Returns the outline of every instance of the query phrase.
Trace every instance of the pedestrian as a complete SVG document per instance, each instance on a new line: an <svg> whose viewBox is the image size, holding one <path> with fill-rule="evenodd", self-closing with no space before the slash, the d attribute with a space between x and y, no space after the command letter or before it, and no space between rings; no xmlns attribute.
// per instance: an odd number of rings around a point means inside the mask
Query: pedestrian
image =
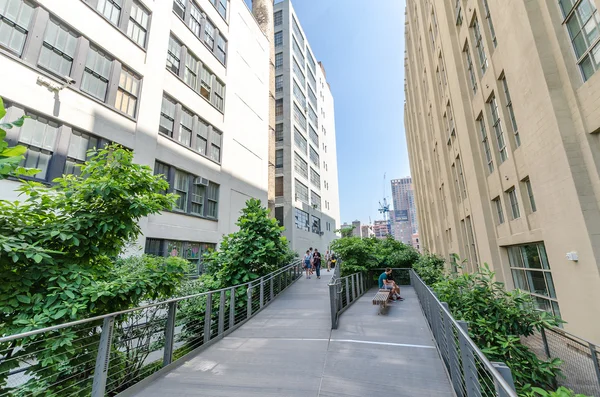
<svg viewBox="0 0 600 397"><path fill-rule="evenodd" d="M305 254L303 259L304 261L303 267L305 270L306 274L306 278L308 279L312 278L310 277L311 263L311 257L310 252L308 249Z"/></svg>
<svg viewBox="0 0 600 397"><path fill-rule="evenodd" d="M314 255L313 248L311 247L309 248L310 260L310 275L314 274L313 273L314 265Z"/></svg>
<svg viewBox="0 0 600 397"><path fill-rule="evenodd" d="M322 258L320 253L319 253L317 249L314 250L313 259L313 264L316 271L317 277L317 279L320 279L321 262Z"/></svg>
<svg viewBox="0 0 600 397"><path fill-rule="evenodd" d="M325 258L327 265L327 272L330 272L331 268L331 255L329 250L327 250L325 257Z"/></svg>

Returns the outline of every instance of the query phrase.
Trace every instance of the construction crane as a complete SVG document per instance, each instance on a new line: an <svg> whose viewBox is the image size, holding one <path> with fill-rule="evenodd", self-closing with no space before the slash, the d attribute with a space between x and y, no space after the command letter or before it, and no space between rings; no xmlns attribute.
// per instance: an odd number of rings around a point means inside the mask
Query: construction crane
<svg viewBox="0 0 600 397"><path fill-rule="evenodd" d="M379 205L379 210L378 210L382 215L383 213L384 222L386 223L387 227L387 233L391 235L391 220L388 216L388 215L390 211L390 205L387 200L385 196L385 189L386 175L384 172L383 183L383 204L380 200Z"/></svg>

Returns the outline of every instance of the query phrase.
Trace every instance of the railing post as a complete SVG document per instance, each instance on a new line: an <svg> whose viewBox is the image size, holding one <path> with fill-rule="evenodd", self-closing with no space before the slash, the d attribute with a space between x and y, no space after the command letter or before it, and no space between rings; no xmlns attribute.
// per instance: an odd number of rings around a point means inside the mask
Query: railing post
<svg viewBox="0 0 600 397"><path fill-rule="evenodd" d="M479 397L479 392L480 388L474 356L465 336L460 331L458 334L463 369L462 367L463 376L465 383L467 395L469 397ZM456 321L467 334L468 332L468 323L464 321Z"/></svg>
<svg viewBox="0 0 600 397"><path fill-rule="evenodd" d="M259 307L262 308L264 304L263 302L264 300L264 278L262 278L260 279L259 298Z"/></svg>
<svg viewBox="0 0 600 397"><path fill-rule="evenodd" d="M356 288L355 279L354 275L351 275L352 293L352 301L356 300L357 293L356 292Z"/></svg>
<svg viewBox="0 0 600 397"><path fill-rule="evenodd" d="M252 314L252 284L251 282L248 286L247 293L247 319L251 318Z"/></svg>
<svg viewBox="0 0 600 397"><path fill-rule="evenodd" d="M206 343L210 341L211 337L211 327L212 305L212 294L213 293L209 292L206 297L206 306L204 322L204 343Z"/></svg>
<svg viewBox="0 0 600 397"><path fill-rule="evenodd" d="M235 325L235 306L236 302L235 293L235 287L230 288L230 298L229 325L229 329L233 328Z"/></svg>
<svg viewBox="0 0 600 397"><path fill-rule="evenodd" d="M270 280L270 300L271 302L274 298L274 284L275 278L272 276Z"/></svg>
<svg viewBox="0 0 600 397"><path fill-rule="evenodd" d="M222 335L224 331L224 327L225 307L225 290L222 290L220 293L219 309L218 326L218 335Z"/></svg>
<svg viewBox="0 0 600 397"><path fill-rule="evenodd" d="M94 397L104 397L105 393L107 378L109 367L111 346L114 327L114 317L112 316L104 318L96 360L91 396Z"/></svg>
<svg viewBox="0 0 600 397"><path fill-rule="evenodd" d="M600 365L597 353L596 347L593 343L589 343L590 353L591 351L591 356L596 374L596 375L599 387L600 385Z"/></svg>
<svg viewBox="0 0 600 397"><path fill-rule="evenodd" d="M506 381L513 391L517 391L516 390L513 377L510 369L505 363L501 362L492 362L493 367L497 370L505 381ZM510 395L504 390L499 386L497 382L495 382L495 386L498 397L509 397Z"/></svg>
<svg viewBox="0 0 600 397"><path fill-rule="evenodd" d="M336 287L336 283L337 283L334 279L333 282L329 284L330 303L331 317L331 325L332 329L337 329L337 316Z"/></svg>
<svg viewBox="0 0 600 397"><path fill-rule="evenodd" d="M451 380L455 391L457 393L457 397L465 397L463 394L463 390L460 384L460 378L461 368L459 368L459 359L454 332L454 326L448 317L449 326L445 328L446 334L446 338L448 346L448 363ZM444 303L447 308L447 303L443 302Z"/></svg>
<svg viewBox="0 0 600 397"><path fill-rule="evenodd" d="M347 305L350 301L350 292L349 279L347 276L345 279L345 285L346 299Z"/></svg>
<svg viewBox="0 0 600 397"><path fill-rule="evenodd" d="M544 346L544 350L546 355L546 358L551 358L551 356L549 346L547 339L547 334L546 336L545 328L542 328L540 332L542 340Z"/></svg>
<svg viewBox="0 0 600 397"><path fill-rule="evenodd" d="M177 306L177 302L172 302L168 304L168 314L165 332L165 342L163 358L163 366L169 365L172 361L173 353L173 347L175 326L176 312Z"/></svg>

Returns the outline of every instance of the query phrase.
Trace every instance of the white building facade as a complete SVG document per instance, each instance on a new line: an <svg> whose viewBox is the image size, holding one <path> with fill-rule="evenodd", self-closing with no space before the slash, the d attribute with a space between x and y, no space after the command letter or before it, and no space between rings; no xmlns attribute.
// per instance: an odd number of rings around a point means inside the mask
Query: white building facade
<svg viewBox="0 0 600 397"><path fill-rule="evenodd" d="M204 250L217 246L223 235L236 230L235 223L246 200L252 197L261 199L266 205L267 193L268 147L269 44L243 0L38 0L9 0L0 3L0 66L3 76L0 94L10 107L6 120L13 120L25 113L31 116L22 128L9 130L7 138L11 145L20 144L28 147L25 166L43 169L36 179L47 184L62 174L77 172L75 164L84 162L86 150L112 142L133 150L136 162L147 165L168 179L171 191L179 196L176 209L142 220L141 227L144 235L131 250L163 255L178 255L197 262ZM0 199L13 199L18 181L0 182ZM48 87L63 88L55 95Z"/></svg>
<svg viewBox="0 0 600 397"><path fill-rule="evenodd" d="M316 60L290 1L286 0L274 5L275 38L276 118L276 197L275 216L284 227L292 248L301 254L311 246L325 252L336 235L335 230L339 228L340 217L334 111L334 101L322 64Z"/></svg>

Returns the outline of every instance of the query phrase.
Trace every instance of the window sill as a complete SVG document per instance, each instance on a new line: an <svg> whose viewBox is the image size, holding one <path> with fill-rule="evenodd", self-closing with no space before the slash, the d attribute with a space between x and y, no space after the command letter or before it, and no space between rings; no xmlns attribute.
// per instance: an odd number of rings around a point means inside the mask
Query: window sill
<svg viewBox="0 0 600 397"><path fill-rule="evenodd" d="M159 136L161 136L178 145L200 156L205 159L210 161L220 166L221 166L221 162L218 162L213 159L190 147L185 145L171 137L161 132L159 132Z"/></svg>
<svg viewBox="0 0 600 397"><path fill-rule="evenodd" d="M220 60L213 51L208 46L205 41L202 40L196 36L196 35L184 20L174 11L173 12L176 16L198 41L205 45L207 49L220 64L227 68L228 53L226 53L225 58L226 59L225 63ZM228 39L227 41L226 41L228 44ZM216 38L215 41L216 43Z"/></svg>
<svg viewBox="0 0 600 397"><path fill-rule="evenodd" d="M164 68L175 77L188 88L197 95L224 116L224 110L219 109L203 96L191 87L180 77L172 71L170 69Z"/></svg>
<svg viewBox="0 0 600 397"><path fill-rule="evenodd" d="M104 20L108 24L115 29L122 35L144 52L147 52L146 48L138 43L130 37L116 25L110 21L101 13L91 5L84 0L81 0L85 6L89 8ZM146 31L146 42L148 41L149 31L150 25ZM150 12L149 17L150 21L152 15Z"/></svg>
<svg viewBox="0 0 600 397"><path fill-rule="evenodd" d="M218 218L214 218L200 215L191 213L184 212L179 210L174 209L172 210L164 210L161 212L169 213L186 216L205 220L209 221L218 222Z"/></svg>

